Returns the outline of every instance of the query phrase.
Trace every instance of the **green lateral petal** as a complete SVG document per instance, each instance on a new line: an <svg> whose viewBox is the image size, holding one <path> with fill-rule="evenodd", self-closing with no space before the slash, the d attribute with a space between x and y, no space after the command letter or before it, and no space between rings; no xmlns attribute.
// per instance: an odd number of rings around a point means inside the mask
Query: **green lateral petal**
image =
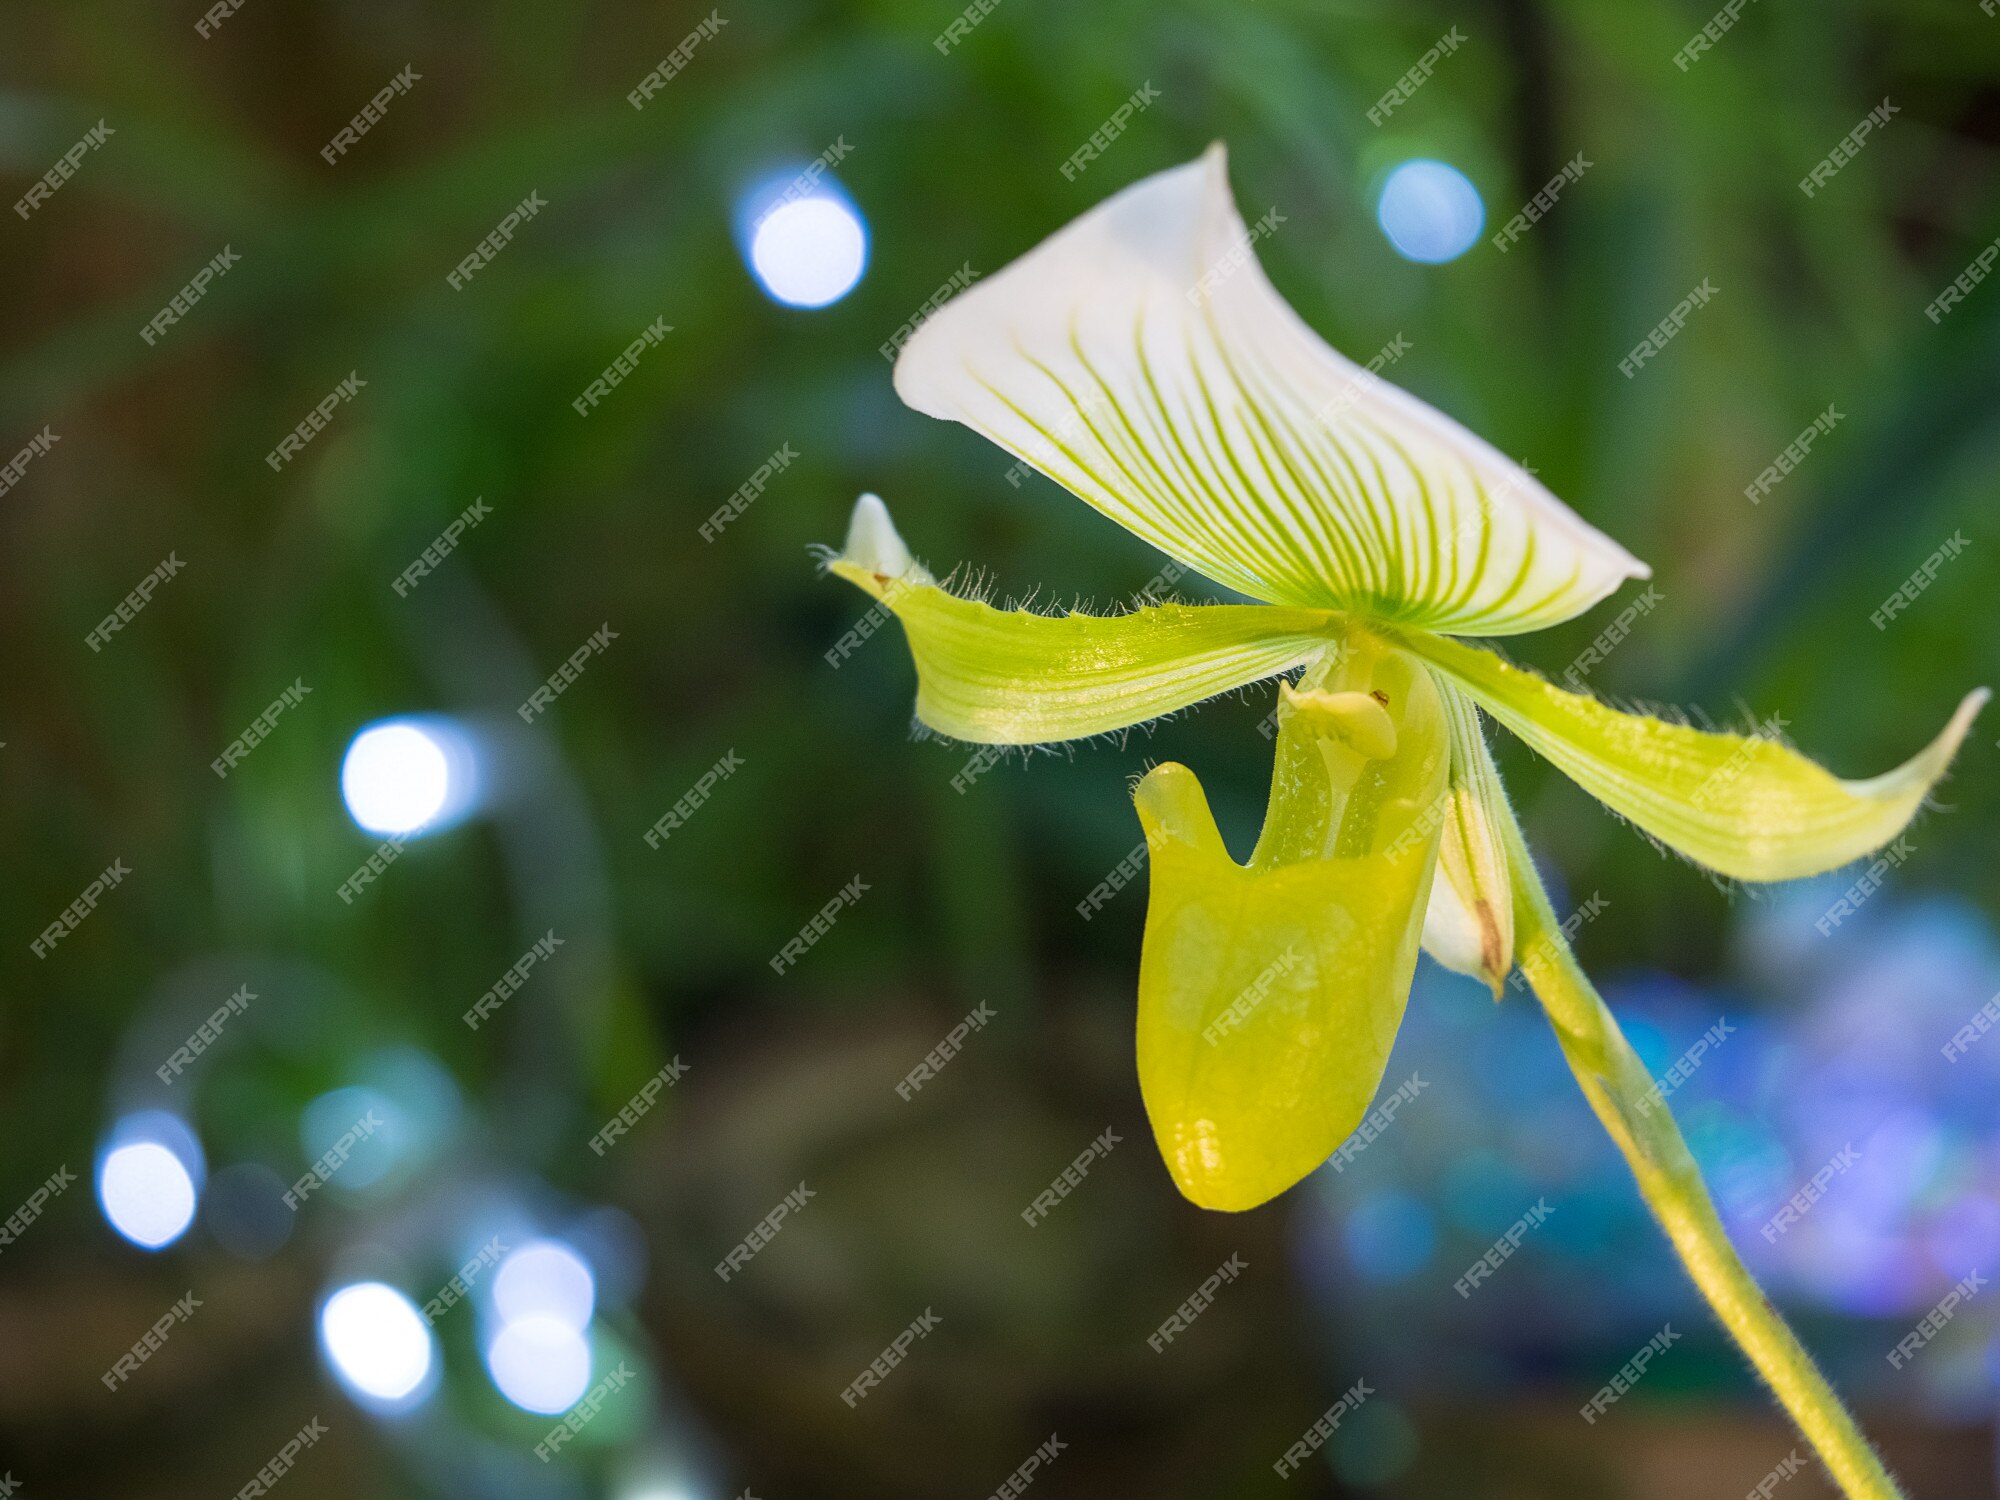
<svg viewBox="0 0 2000 1500"><path fill-rule="evenodd" d="M1843 781L1781 742L1775 724L1769 734L1714 733L1616 710L1586 696L1566 692L1484 650L1437 638L1412 636L1402 643L1434 664L1518 736L1618 813L1678 852L1725 875L1748 881L1779 881L1817 874L1843 865L1886 844L1906 826L1950 761L1989 692L1982 688L1967 695L1945 728L1927 747L1895 770L1867 780Z"/></svg>
<svg viewBox="0 0 2000 1500"><path fill-rule="evenodd" d="M1502 834L1506 812L1505 793L1479 723L1477 707L1446 678L1434 679L1446 712L1450 733L1451 755L1448 810L1442 830L1437 879L1433 882L1423 932L1423 949L1448 968L1483 980L1498 998L1513 964L1514 920L1508 860Z"/></svg>
<svg viewBox="0 0 2000 1500"><path fill-rule="evenodd" d="M954 739L987 744L1053 743L1123 729L1304 664L1327 651L1342 633L1342 617L1334 612L1260 605L1151 605L1118 616L1052 615L1000 609L947 592L912 560L879 500L866 495L857 506L846 551L829 567L882 602L903 623L919 676L917 716L927 726Z"/></svg>
<svg viewBox="0 0 2000 1500"><path fill-rule="evenodd" d="M1449 747L1442 708L1426 672L1401 654L1357 663L1351 655L1330 672L1316 667L1299 692L1281 687L1279 753L1264 836L1248 867L1229 857L1194 773L1177 763L1157 767L1141 783L1135 800L1150 848L1151 889L1140 975L1137 1059L1143 1098L1164 1160L1184 1196L1206 1208L1241 1211L1267 1201L1319 1166L1360 1122L1380 1082L1407 1000L1442 818Z"/></svg>
<svg viewBox="0 0 2000 1500"><path fill-rule="evenodd" d="M940 309L905 344L894 371L897 391L914 409L967 425L1018 456L1164 552L1255 599L1348 609L1434 631L1499 635L1537 629L1573 616L1647 568L1560 503L1522 467L1428 405L1342 357L1309 329L1266 279L1251 244L1283 223L1275 209L1251 233L1235 210L1220 145L1199 160L1131 185Z"/></svg>

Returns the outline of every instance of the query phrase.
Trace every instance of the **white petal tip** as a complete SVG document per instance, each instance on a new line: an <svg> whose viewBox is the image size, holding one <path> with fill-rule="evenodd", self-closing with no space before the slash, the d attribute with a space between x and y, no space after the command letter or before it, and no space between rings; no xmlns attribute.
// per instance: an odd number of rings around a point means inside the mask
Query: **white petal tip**
<svg viewBox="0 0 2000 1500"><path fill-rule="evenodd" d="M917 564L897 530L883 501L874 493L863 493L855 503L842 552L845 559L886 578L898 578L916 569Z"/></svg>
<svg viewBox="0 0 2000 1500"><path fill-rule="evenodd" d="M1993 688L1975 688L1960 700L1951 722L1944 727L1944 734L1938 735L1938 743L1947 748L1944 757L1947 761L1958 752L1958 745L1972 730L1972 721L1980 716L1980 710L1992 702Z"/></svg>
<svg viewBox="0 0 2000 1500"><path fill-rule="evenodd" d="M1973 722L1993 696L1990 689L1982 687L1967 692L1947 723L1928 746L1914 757L1903 770L1916 772L1928 783L1936 780L1950 764L1969 732ZM1899 772L1890 772L1882 781L1897 776Z"/></svg>

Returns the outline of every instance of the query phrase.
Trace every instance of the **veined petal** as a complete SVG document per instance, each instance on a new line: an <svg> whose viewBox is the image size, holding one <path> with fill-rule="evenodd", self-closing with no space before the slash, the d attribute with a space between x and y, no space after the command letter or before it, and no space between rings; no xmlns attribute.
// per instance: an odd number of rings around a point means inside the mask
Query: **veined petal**
<svg viewBox="0 0 2000 1500"><path fill-rule="evenodd" d="M1181 1192L1202 1207L1240 1211L1269 1200L1321 1164L1361 1120L1381 1080L1406 1003L1435 855L1448 752L1442 709L1427 673L1407 657L1391 654L1354 670L1353 657L1309 673L1300 691L1281 688L1279 753L1264 836L1247 867L1229 857L1194 773L1176 763L1158 767L1142 781L1135 800L1150 848L1151 887L1140 977L1137 1059L1143 1096L1159 1148Z"/></svg>
<svg viewBox="0 0 2000 1500"><path fill-rule="evenodd" d="M1164 552L1250 596L1282 603L1347 608L1432 631L1501 635L1541 628L1577 614L1647 568L1558 502L1522 468L1444 415L1339 355L1303 323L1264 277L1230 194L1219 144L1198 161L1149 177L1117 194L941 309L907 342L894 369L897 392L916 410L964 423L1020 457ZM1274 208L1259 225L1267 233L1283 219Z"/></svg>
<svg viewBox="0 0 2000 1500"><path fill-rule="evenodd" d="M1307 663L1332 648L1345 628L1336 612L1262 605L1155 605L1114 616L1050 615L998 608L949 593L913 560L878 499L865 495L856 508L845 554L831 561L830 569L880 600L904 625L919 678L917 717L928 727L956 739L987 744L1051 743L1126 728Z"/></svg>
<svg viewBox="0 0 2000 1500"><path fill-rule="evenodd" d="M1513 963L1514 921L1508 862L1503 839L1505 795L1472 702L1446 678L1435 679L1450 730L1451 762L1436 880L1432 885L1423 931L1423 949L1444 966L1484 981L1498 998Z"/></svg>
<svg viewBox="0 0 2000 1500"><path fill-rule="evenodd" d="M1828 871L1887 844L1906 826L1944 771L1989 693L1984 688L1968 694L1943 730L1927 747L1890 773L1863 780L1844 781L1784 744L1777 736L1781 721L1751 735L1710 732L1616 710L1586 696L1569 693L1485 650L1442 639L1411 636L1401 642L1452 679L1492 715L1603 802L1676 851L1725 875L1749 881L1783 881Z"/></svg>

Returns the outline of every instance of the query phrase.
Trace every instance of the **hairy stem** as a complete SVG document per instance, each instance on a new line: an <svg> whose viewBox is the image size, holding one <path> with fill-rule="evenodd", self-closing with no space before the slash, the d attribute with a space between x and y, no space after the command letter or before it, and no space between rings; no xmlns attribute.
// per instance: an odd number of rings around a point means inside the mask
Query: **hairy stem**
<svg viewBox="0 0 2000 1500"><path fill-rule="evenodd" d="M1542 1004L1567 1059L1590 1105L1628 1162L1643 1195L1703 1296L1816 1451L1842 1492L1853 1500L1899 1500L1900 1490L1827 1381L1748 1271L1730 1241L1680 1131L1622 1031L1574 957L1525 846L1517 821L1509 809L1502 819L1512 873L1518 963Z"/></svg>

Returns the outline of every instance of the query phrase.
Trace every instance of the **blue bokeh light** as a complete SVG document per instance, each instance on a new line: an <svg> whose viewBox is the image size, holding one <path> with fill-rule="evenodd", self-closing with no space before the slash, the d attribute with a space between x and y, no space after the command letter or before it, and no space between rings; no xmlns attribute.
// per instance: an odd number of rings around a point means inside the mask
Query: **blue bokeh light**
<svg viewBox="0 0 2000 1500"><path fill-rule="evenodd" d="M508 1401L527 1411L551 1416L569 1410L588 1390L592 1369L592 1353L588 1337L558 1316L536 1315L505 1323L486 1350L486 1363L494 1384Z"/></svg>
<svg viewBox="0 0 2000 1500"><path fill-rule="evenodd" d="M867 267L869 245L866 223L852 201L818 162L802 169L769 174L743 194L736 208L738 240L747 265L766 294L783 305L808 309L824 308L846 296L860 281Z"/></svg>
<svg viewBox="0 0 2000 1500"><path fill-rule="evenodd" d="M471 737L453 721L440 716L414 716L378 721L359 730L346 752L341 771L341 794L351 818L366 832L395 837L433 833L462 819L476 807L480 792L479 758Z"/></svg>
<svg viewBox="0 0 2000 1500"><path fill-rule="evenodd" d="M2000 1252L2000 1029L1977 1030L1983 1004L2000 989L2000 935L1987 915L1954 898L1883 892L1829 934L1823 919L1852 876L1783 886L1744 909L1730 980L1699 983L1652 969L1630 969L1606 981L1605 995L1683 1130L1736 1247L1780 1307L1819 1315L1828 1343L1857 1369L1882 1359L1882 1326L1909 1329L1975 1268L1985 1275ZM1550 1330L1591 1349L1589 1374L1613 1366L1669 1318L1676 1328L1707 1315L1633 1186L1628 1166L1592 1115L1538 1006L1494 1003L1482 985L1425 962L1383 1081L1420 1076L1427 1086L1365 1145L1315 1176L1296 1235L1301 1279L1339 1339L1373 1328L1364 1358L1406 1389L1453 1388L1459 1380L1552 1382ZM1974 1303L1897 1391L1934 1421L1983 1420L2000 1385L2000 1339ZM1474 1260L1518 1239L1503 1268L1466 1299L1439 1291ZM1552 1214L1523 1235L1511 1228L1544 1201ZM1340 1433L1362 1443L1374 1399ZM1451 1350L1452 1374L1437 1376L1441 1349Z"/></svg>
<svg viewBox="0 0 2000 1500"><path fill-rule="evenodd" d="M581 1332L588 1327L595 1305L595 1279L587 1262L569 1245L555 1239L538 1239L518 1247L502 1262L492 1284L492 1299L496 1313L506 1323L539 1316L554 1318Z"/></svg>
<svg viewBox="0 0 2000 1500"><path fill-rule="evenodd" d="M311 1165L332 1151L324 1183L334 1196L348 1196L399 1184L450 1144L457 1131L460 1109L458 1092L448 1072L431 1055L412 1047L389 1047L365 1056L356 1067L357 1082L317 1095L301 1111L298 1138L303 1160Z"/></svg>
<svg viewBox="0 0 2000 1500"><path fill-rule="evenodd" d="M1444 162L1417 158L1397 166L1385 180L1377 205L1378 222L1395 249L1408 260L1437 265L1458 258L1476 243L1484 223L1484 207L1478 191L1464 173Z"/></svg>
<svg viewBox="0 0 2000 1500"><path fill-rule="evenodd" d="M206 1166L199 1142L184 1121L164 1111L147 1110L120 1119L102 1145L97 1168L97 1190L101 1208L112 1227L129 1242L148 1250L160 1250L182 1237L194 1219Z"/></svg>
<svg viewBox="0 0 2000 1500"><path fill-rule="evenodd" d="M434 1385L435 1350L432 1334L411 1299L386 1283L371 1281L348 1285L334 1292L321 1307L319 1326L322 1351L345 1387L364 1404L379 1410L397 1410L420 1401Z"/></svg>

